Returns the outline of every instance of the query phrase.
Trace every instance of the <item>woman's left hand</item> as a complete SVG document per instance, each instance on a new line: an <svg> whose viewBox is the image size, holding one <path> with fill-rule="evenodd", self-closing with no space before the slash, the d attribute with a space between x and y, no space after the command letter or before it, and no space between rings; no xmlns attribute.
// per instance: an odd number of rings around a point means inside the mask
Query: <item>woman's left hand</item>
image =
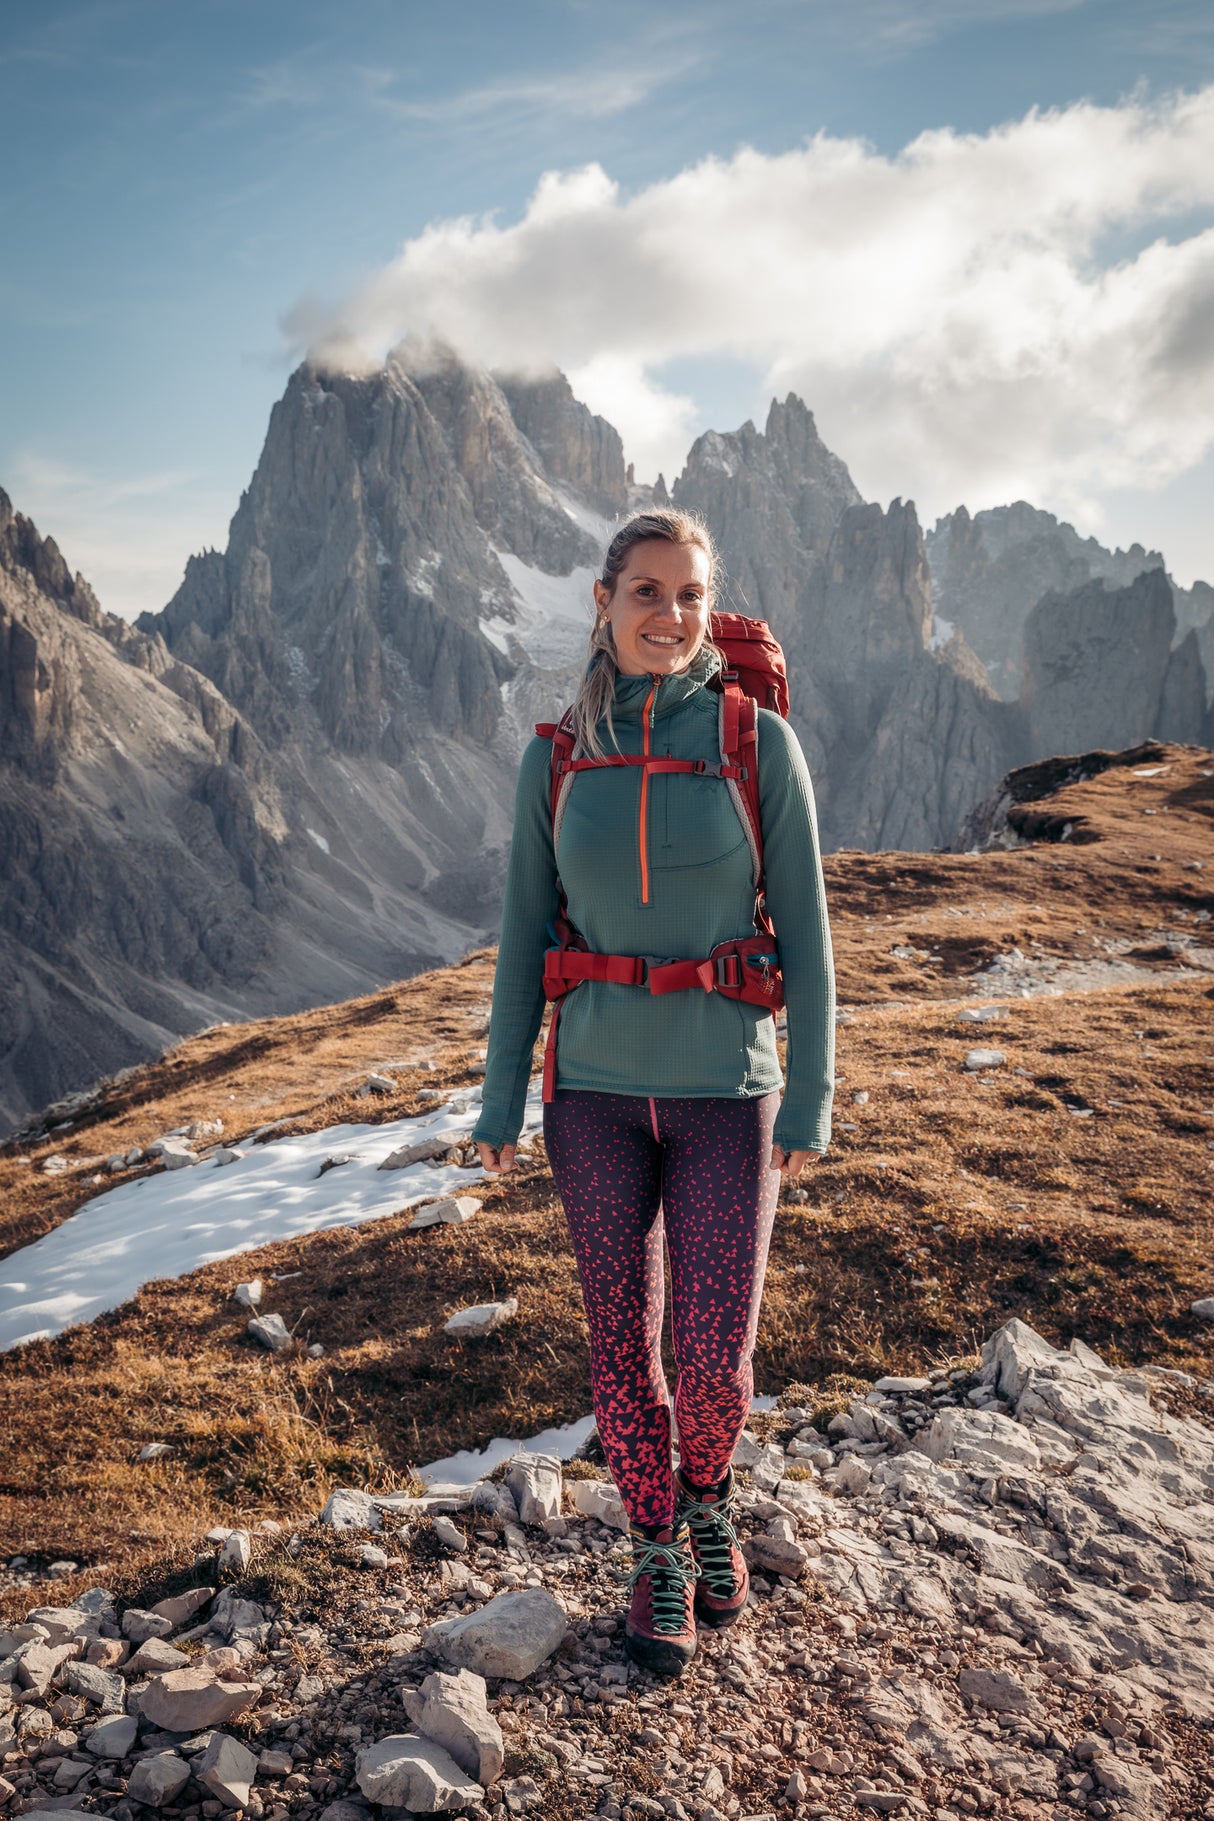
<svg viewBox="0 0 1214 1821"><path fill-rule="evenodd" d="M773 1145L770 1163L770 1167L777 1170L783 1175L791 1179L798 1177L810 1159L817 1159L822 1153L810 1150L794 1150L790 1154L777 1145Z"/></svg>

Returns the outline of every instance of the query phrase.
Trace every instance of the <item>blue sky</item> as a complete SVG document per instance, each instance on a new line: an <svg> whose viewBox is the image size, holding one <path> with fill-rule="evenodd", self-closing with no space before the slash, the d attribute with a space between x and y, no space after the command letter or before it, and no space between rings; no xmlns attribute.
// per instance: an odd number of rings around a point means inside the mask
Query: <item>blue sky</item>
<svg viewBox="0 0 1214 1821"><path fill-rule="evenodd" d="M681 172L719 190L727 235L747 192L822 134L816 159L791 173L790 209L820 192L831 145L863 145L861 178L881 184L918 135L949 129L946 157L926 208L938 223L948 172L997 127L1088 101L1104 114L1074 118L1092 146L1127 106L1142 110L1214 82L1214 11L1207 4L1107 0L775 0L663 7L556 0L451 8L373 0L100 0L82 5L8 0L0 59L3 261L0 271L0 483L95 583L106 607L127 614L164 604L192 550L219 543L260 450L270 408L298 355L283 324L332 320L366 331L365 293L431 225L469 216L473 242L515 227L524 264L538 244L533 202L541 176L599 167L613 194L560 192L580 234L585 286L628 228L630 201L672 211ZM643 301L626 286L613 299L616 329L552 340L600 409L612 403L642 468L704 426L727 429L764 408L773 382L795 381L866 492L911 494L941 511L965 496L935 449L959 444L954 371L920 395L884 328L870 348L849 351L838 321L822 318L823 367L779 318L742 346L709 321L682 343L666 315L625 349L615 331ZM1058 430L1041 450L1024 429L1010 458L977 481L982 505L1013 484L1114 542L1161 543L1182 580L1214 575L1214 537L1202 509L1211 468L1199 428L1152 394L1150 435L1136 407L1124 425L1077 399L1071 421L1105 451L1096 466ZM1192 315L1204 293L1204 244L1214 213L1200 176L1160 203L1157 169L1131 207L1108 200L1078 234L1072 274L1132 260L1162 235L1191 276L1161 275L1150 309ZM988 412L984 447L1022 410L1003 373L994 392L984 368L964 422ZM409 270L373 326L392 333L422 307ZM893 374L901 430L884 436L881 402ZM690 283L715 284L711 257L692 243ZM1121 374L1115 353L1108 383L1135 399L1142 374ZM493 298L466 306L471 351ZM1047 260L1025 284L1054 284L1059 228ZM456 248L447 281L464 295L470 283ZM1079 351L1096 375L1109 343ZM931 363L921 321L915 361ZM1170 114L1167 133L1193 132Z"/></svg>

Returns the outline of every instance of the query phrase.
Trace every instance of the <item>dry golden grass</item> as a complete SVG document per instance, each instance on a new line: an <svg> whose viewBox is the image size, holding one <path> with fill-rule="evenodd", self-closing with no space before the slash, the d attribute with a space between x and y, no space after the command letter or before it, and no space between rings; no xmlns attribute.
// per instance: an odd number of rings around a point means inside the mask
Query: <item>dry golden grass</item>
<svg viewBox="0 0 1214 1821"><path fill-rule="evenodd" d="M1214 977L1157 956L1158 981L1014 1003L1003 1020L983 1027L957 1021L958 976L1014 944L1066 957L1089 955L1089 937L1148 940L1179 911L1214 910L1209 876L1189 863L1211 856L1209 754L1168 747L1164 777L1131 780L1124 767L1062 790L1032 812L1085 821L1096 840L982 855L839 855L827 864L841 996L856 1018L839 1030L836 1135L829 1155L805 1177L808 1202L781 1201L754 1366L760 1392L800 1381L806 1400L828 1406L852 1381L971 1354L991 1328L1015 1313L1058 1342L1078 1333L1110 1358L1214 1370L1214 1334L1187 1310L1210 1286L1214 1242ZM96 1562L150 1559L217 1522L311 1515L335 1482L398 1486L414 1467L459 1448L577 1418L589 1406L585 1327L566 1227L540 1149L512 1177L477 1188L485 1206L472 1224L408 1234L404 1216L285 1242L154 1286L92 1325L0 1355L0 1551ZM418 1087L468 1082L468 1047L482 1039L493 970L490 952L342 1006L197 1036L121 1084L74 1131L0 1157L0 1253L30 1242L87 1200L90 1162L191 1118L222 1116L233 1139L286 1115L298 1130L416 1112ZM230 1290L245 1277L290 1271L272 1299L299 1340L295 1355L270 1358L249 1342ZM510 1293L521 1300L517 1321L463 1347L440 1333L453 1308ZM399 1095L370 1103L351 1096L368 1067L388 1065L401 1083ZM1007 1066L987 1077L964 1071L966 1050L991 1043L1007 1052ZM57 1148L77 1166L66 1178L43 1178L29 1165ZM172 1456L139 1465L137 1450L149 1439L173 1442ZM917 948L924 959L893 958L894 945ZM324 1341L323 1359L303 1356L309 1339Z"/></svg>

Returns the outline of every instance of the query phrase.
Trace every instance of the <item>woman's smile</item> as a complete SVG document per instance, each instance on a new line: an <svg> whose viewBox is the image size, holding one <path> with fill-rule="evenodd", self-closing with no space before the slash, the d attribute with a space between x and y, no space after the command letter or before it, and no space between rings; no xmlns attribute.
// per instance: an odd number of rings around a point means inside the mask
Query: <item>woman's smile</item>
<svg viewBox="0 0 1214 1821"><path fill-rule="evenodd" d="M679 545L652 538L639 543L630 551L628 561L611 592L596 582L595 593L597 608L610 622L618 670L624 675L675 674L690 665L708 632L711 589L711 567L707 552L697 545Z"/></svg>

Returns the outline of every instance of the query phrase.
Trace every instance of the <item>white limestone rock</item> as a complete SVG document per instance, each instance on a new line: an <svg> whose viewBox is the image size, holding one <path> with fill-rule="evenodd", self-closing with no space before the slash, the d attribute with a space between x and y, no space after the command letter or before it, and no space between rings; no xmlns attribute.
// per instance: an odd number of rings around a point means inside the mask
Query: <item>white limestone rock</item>
<svg viewBox="0 0 1214 1821"><path fill-rule="evenodd" d="M338 1530L364 1530L375 1532L382 1530L383 1520L372 1496L361 1489L338 1488L331 1493L318 1519L320 1523Z"/></svg>
<svg viewBox="0 0 1214 1821"><path fill-rule="evenodd" d="M106 1760L120 1760L128 1756L135 1742L138 1726L137 1718L123 1713L116 1713L100 1720L86 1735L84 1742L88 1751L98 1758Z"/></svg>
<svg viewBox="0 0 1214 1821"><path fill-rule="evenodd" d="M414 1732L387 1737L358 1752L355 1761L355 1773L359 1788L368 1799L381 1805L424 1814L451 1810L481 1801L486 1793L482 1785L472 1780L441 1745Z"/></svg>
<svg viewBox="0 0 1214 1821"><path fill-rule="evenodd" d="M510 1459L504 1481L513 1494L518 1508L519 1520L524 1524L540 1524L547 1518L559 1516L561 1507L562 1477L561 1461L555 1456L522 1451Z"/></svg>
<svg viewBox="0 0 1214 1821"><path fill-rule="evenodd" d="M129 1779L127 1793L131 1800L156 1808L164 1807L173 1801L190 1777L190 1765L175 1752L166 1751L138 1760Z"/></svg>
<svg viewBox="0 0 1214 1821"><path fill-rule="evenodd" d="M553 1596L541 1587L529 1587L497 1595L477 1610L428 1626L422 1642L453 1667L471 1669L484 1676L524 1680L557 1649L569 1630L566 1615Z"/></svg>
<svg viewBox="0 0 1214 1821"><path fill-rule="evenodd" d="M222 1724L256 1704L263 1691L259 1682L244 1682L229 1674L221 1674L202 1663L190 1668L170 1671L152 1681L142 1697L141 1712L143 1718L168 1731L190 1733Z"/></svg>
<svg viewBox="0 0 1214 1821"><path fill-rule="evenodd" d="M202 1756L195 1764L194 1774L197 1781L210 1795L230 1808L244 1808L248 1804L252 1786L258 1771L258 1757L247 1746L221 1731L216 1731L212 1735Z"/></svg>
<svg viewBox="0 0 1214 1821"><path fill-rule="evenodd" d="M482 1676L465 1668L452 1673L436 1671L427 1676L421 1687L418 1711L410 1713L415 1725L428 1738L444 1748L469 1776L487 1787L500 1775L504 1760L504 1742L500 1726L487 1707L486 1683Z"/></svg>
<svg viewBox="0 0 1214 1821"><path fill-rule="evenodd" d="M916 1444L933 1462L955 1460L963 1465L981 1467L997 1473L1020 1470L1039 1471L1041 1464L1040 1452L1028 1428L998 1413L949 1406L938 1412L926 1433L919 1436Z"/></svg>
<svg viewBox="0 0 1214 1821"><path fill-rule="evenodd" d="M238 1528L229 1532L221 1547L218 1559L218 1567L221 1574L236 1577L243 1577L249 1568L252 1558L252 1539L249 1530Z"/></svg>
<svg viewBox="0 0 1214 1821"><path fill-rule="evenodd" d="M576 1511L624 1534L629 1530L629 1519L615 1485L593 1480L573 1480L570 1485L570 1499Z"/></svg>
<svg viewBox="0 0 1214 1821"><path fill-rule="evenodd" d="M288 1350L293 1344L292 1337L286 1326L282 1316L276 1313L254 1317L247 1325L247 1333L269 1350L276 1353Z"/></svg>
<svg viewBox="0 0 1214 1821"><path fill-rule="evenodd" d="M998 1049L977 1047L972 1049L967 1053L964 1066L967 1071L974 1072L1001 1067L1006 1061L1005 1053Z"/></svg>
<svg viewBox="0 0 1214 1821"><path fill-rule="evenodd" d="M262 1280L258 1278L237 1285L233 1293L234 1299L242 1306L254 1310L259 1308L262 1298L264 1286Z"/></svg>
<svg viewBox="0 0 1214 1821"><path fill-rule="evenodd" d="M450 1317L444 1325L443 1332L461 1340L487 1335L515 1316L519 1306L517 1298L511 1297L502 1301L471 1306L458 1311Z"/></svg>
<svg viewBox="0 0 1214 1821"><path fill-rule="evenodd" d="M449 1198L430 1204L419 1211L407 1225L406 1231L417 1231L439 1224L460 1224L474 1217L483 1204L469 1195Z"/></svg>

